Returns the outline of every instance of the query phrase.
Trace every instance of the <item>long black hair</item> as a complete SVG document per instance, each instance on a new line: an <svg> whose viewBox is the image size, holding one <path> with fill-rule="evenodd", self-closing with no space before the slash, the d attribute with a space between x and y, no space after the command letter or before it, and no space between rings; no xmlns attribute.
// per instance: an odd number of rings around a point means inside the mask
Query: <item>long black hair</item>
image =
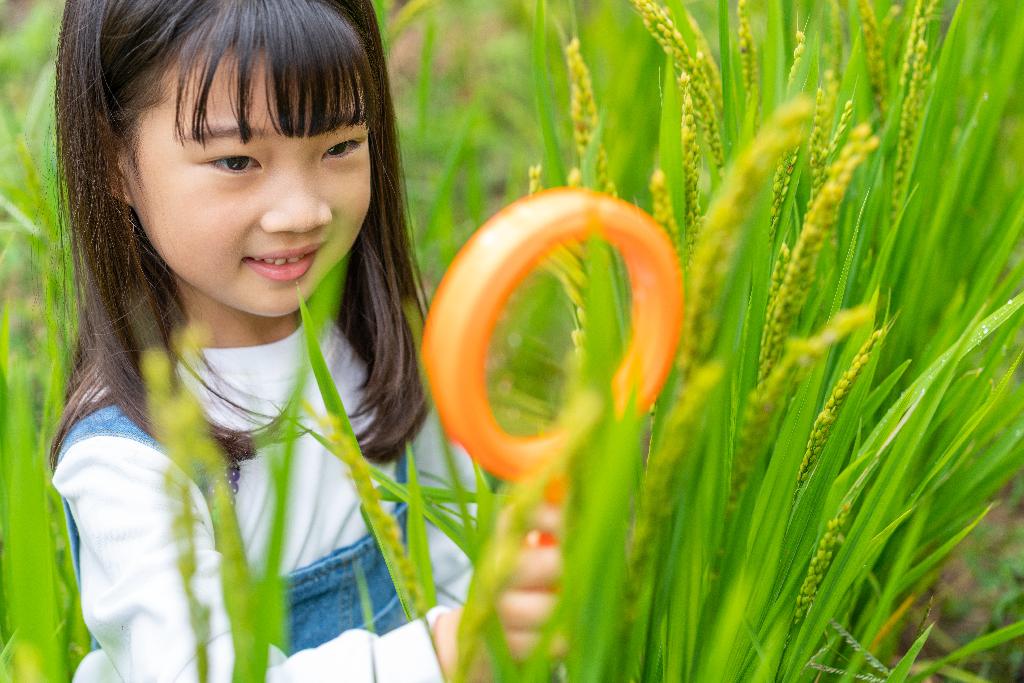
<svg viewBox="0 0 1024 683"><path fill-rule="evenodd" d="M168 96L159 86L176 69L178 130L202 141L206 131L206 108L210 87L219 68L231 69L235 110L243 143L249 140L253 72L262 65L274 129L287 136L312 136L360 122L369 128L372 184L368 214L351 251L337 324L367 368L361 412L372 416L358 437L366 458L379 462L393 460L422 425L427 409L407 313L423 318L423 297L409 243L394 111L382 43L372 0L248 0L240 2L193 0L67 0L58 43L56 96L58 167L62 182L61 217L70 243L79 322L64 410L50 453L53 468L63 439L78 420L107 405L116 405L141 428L152 434L140 364L141 351L156 346L178 361L171 339L184 323L183 309L171 270L149 242L134 211L111 189L119 186L118 154L133 151L139 116ZM210 429L232 463L253 456L252 435L211 423Z"/></svg>

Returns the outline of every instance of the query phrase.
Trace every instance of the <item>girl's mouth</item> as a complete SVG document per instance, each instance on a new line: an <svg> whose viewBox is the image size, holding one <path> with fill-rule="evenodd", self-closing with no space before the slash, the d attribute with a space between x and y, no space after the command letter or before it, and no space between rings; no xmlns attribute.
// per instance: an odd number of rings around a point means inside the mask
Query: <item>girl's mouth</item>
<svg viewBox="0 0 1024 683"><path fill-rule="evenodd" d="M284 259L285 258L258 260L251 257L244 257L243 262L259 274L274 281L293 281L303 276L310 268L315 256L315 250L301 257Z"/></svg>

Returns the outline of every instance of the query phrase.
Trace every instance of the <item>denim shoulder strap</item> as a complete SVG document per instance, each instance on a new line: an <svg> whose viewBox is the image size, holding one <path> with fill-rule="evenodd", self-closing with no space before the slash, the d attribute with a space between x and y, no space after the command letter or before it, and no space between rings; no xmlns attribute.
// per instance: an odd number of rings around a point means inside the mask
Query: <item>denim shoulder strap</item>
<svg viewBox="0 0 1024 683"><path fill-rule="evenodd" d="M128 418L118 406L112 405L98 410L81 419L71 428L63 441L58 456L58 464L74 444L95 436L106 436L125 437L162 451L158 442ZM62 496L62 500L69 536L71 553L76 580L80 582L79 557L79 532L67 502Z"/></svg>
<svg viewBox="0 0 1024 683"><path fill-rule="evenodd" d="M95 411L78 421L69 431L62 444L58 458L58 463L71 446L87 438L95 436L117 436L126 437L145 444L162 451L157 441L128 418L117 405L111 405Z"/></svg>
<svg viewBox="0 0 1024 683"><path fill-rule="evenodd" d="M95 436L111 436L128 438L161 451L163 450L159 443L126 416L118 406L112 405L97 410L78 421L69 431L62 443L57 460L59 464L70 448L75 444ZM76 582L80 586L80 566L79 557L80 537L78 528L66 499L61 497L68 532L69 546ZM90 635L92 649L97 649L98 643Z"/></svg>
<svg viewBox="0 0 1024 683"><path fill-rule="evenodd" d="M361 628L372 628L377 634L384 634L408 621L382 552L372 532L368 532L353 543L335 550L309 564L292 571L287 575L288 633L288 654L317 647L347 630ZM393 514L404 538L406 534L407 503L395 503ZM400 483L406 483L407 458L404 453L395 464L394 480Z"/></svg>

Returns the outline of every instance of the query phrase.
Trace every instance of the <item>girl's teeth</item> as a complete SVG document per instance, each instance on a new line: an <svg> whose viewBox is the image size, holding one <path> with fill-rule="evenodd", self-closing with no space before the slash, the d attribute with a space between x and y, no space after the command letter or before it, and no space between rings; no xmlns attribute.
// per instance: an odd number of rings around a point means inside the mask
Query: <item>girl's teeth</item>
<svg viewBox="0 0 1024 683"><path fill-rule="evenodd" d="M271 265L284 265L287 263L297 263L309 255L304 253L302 256L294 256L290 258L263 258L258 260L262 261Z"/></svg>
<svg viewBox="0 0 1024 683"><path fill-rule="evenodd" d="M264 263L275 265L283 265L287 263L295 263L301 260L304 257L291 257L293 258L262 259Z"/></svg>

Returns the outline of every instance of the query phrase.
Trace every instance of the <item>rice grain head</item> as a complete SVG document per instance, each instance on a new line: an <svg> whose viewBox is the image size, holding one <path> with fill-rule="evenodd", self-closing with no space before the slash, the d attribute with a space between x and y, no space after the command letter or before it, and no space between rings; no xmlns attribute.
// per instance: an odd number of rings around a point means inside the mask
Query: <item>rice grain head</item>
<svg viewBox="0 0 1024 683"><path fill-rule="evenodd" d="M572 461L580 456L581 447L587 442L601 415L600 400L584 390L570 397L569 402L558 422L569 431L569 441L560 453L556 453L529 479L512 485L503 514L504 527L496 530L485 543L475 567L469 592L459 624L457 664L453 682L458 683L468 681L478 665L487 624L494 616L497 600L516 568L521 546L528 531L533 513L541 503L548 485L554 477L573 470ZM570 481L570 501L573 488Z"/></svg>
<svg viewBox="0 0 1024 683"><path fill-rule="evenodd" d="M317 415L307 403L306 410L319 424L330 446L331 452L343 463L358 494L363 509L382 549L395 565L393 570L410 600L414 618L424 615L428 608L414 565L406 550L402 540L402 533L395 518L384 510L380 493L374 484L369 463L363 456L354 437L343 431L337 419L332 415Z"/></svg>
<svg viewBox="0 0 1024 683"><path fill-rule="evenodd" d="M668 524L674 508L673 503L681 461L687 455L690 436L697 427L709 396L724 376L724 366L716 361L697 368L667 415L660 446L649 455L644 473L628 563L627 574L628 578L626 604L631 607L623 625L624 639L630 633L645 590L651 587L650 566L656 549L659 534Z"/></svg>
<svg viewBox="0 0 1024 683"><path fill-rule="evenodd" d="M683 73L679 78L682 100L681 140L683 159L683 172L684 194L686 201L686 222L685 227L686 243L684 263L688 265L702 226L702 217L699 192L700 152L697 140L696 119L691 91L690 76Z"/></svg>
<svg viewBox="0 0 1024 683"><path fill-rule="evenodd" d="M649 184L653 204L652 213L655 220L662 228L670 239L675 249L677 256L679 256L679 228L676 220L671 198L666 185L666 177L664 171L659 168L652 173Z"/></svg>
<svg viewBox="0 0 1024 683"><path fill-rule="evenodd" d="M758 82L759 78L756 49L750 24L749 8L746 0L738 0L737 7L737 12L739 20L739 47L747 99L750 104L755 105L759 102L758 93Z"/></svg>
<svg viewBox="0 0 1024 683"><path fill-rule="evenodd" d="M666 8L653 0L630 0L640 15L646 28L667 54L671 56L678 72L690 74L694 88L694 99L697 104L696 111L696 118L704 134L715 167L720 170L724 167L724 156L718 124L718 118L715 105L710 94L713 88L708 79L708 70L700 65L705 58L702 49L695 60Z"/></svg>
<svg viewBox="0 0 1024 683"><path fill-rule="evenodd" d="M846 132L852 119L854 104L852 99L848 99L845 103L836 128L829 145L827 156L829 160L833 159L838 148L839 144Z"/></svg>
<svg viewBox="0 0 1024 683"><path fill-rule="evenodd" d="M892 205L890 217L892 224L897 220L909 183L909 175L911 171L911 161L920 131L919 127L925 96L926 80L930 72L930 64L928 60L928 47L923 35L923 28L914 53L914 61L908 86L900 114L896 160L894 164Z"/></svg>
<svg viewBox="0 0 1024 683"><path fill-rule="evenodd" d="M809 143L809 161L812 182L809 203L810 204L824 182L827 174L829 144L834 116L839 84L834 72L830 70L825 74L823 87L817 89L815 109L812 125L812 130Z"/></svg>
<svg viewBox="0 0 1024 683"><path fill-rule="evenodd" d="M770 319L774 309L789 261L791 254L790 250L787 244L783 242L780 247L779 254L773 267L770 290L766 306L766 319Z"/></svg>
<svg viewBox="0 0 1024 683"><path fill-rule="evenodd" d="M565 52L569 74L570 86L570 106L574 138L578 159L581 163L592 140L598 125L598 114L593 91L591 75L580 51L579 38L574 38L566 47ZM607 153L603 145L599 145L597 152L596 170L598 190L614 195L616 190L609 176Z"/></svg>
<svg viewBox="0 0 1024 683"><path fill-rule="evenodd" d="M177 550L177 566L187 604L191 628L196 640L195 659L199 679L204 681L208 674L209 660L205 644L209 638L210 609L197 599L193 583L197 568L195 528L199 521L193 513L189 483L184 473L206 470L190 448L182 448L182 437L197 427L195 420L197 415L188 404L173 395L170 380L170 364L165 356L156 352L143 356L142 366L149 391L150 410L155 422L154 428L159 433L176 435L167 444L167 452L176 466L167 468L164 479L164 489L176 505L172 517L172 533Z"/></svg>
<svg viewBox="0 0 1024 683"><path fill-rule="evenodd" d="M805 339L791 339L786 342L785 352L766 378L753 389L747 402L733 462L733 470L730 500L730 509L734 506L753 468L765 446L774 442L771 426L775 416L781 408L791 386L801 380L830 347L870 320L874 310L871 306L865 305L840 312L820 331L813 337Z"/></svg>
<svg viewBox="0 0 1024 683"><path fill-rule="evenodd" d="M772 195L769 218L769 227L768 236L770 244L774 243L781 218L783 207L788 196L792 178L799 155L799 146L791 149L782 159L776 169L772 183Z"/></svg>
<svg viewBox="0 0 1024 683"><path fill-rule="evenodd" d="M926 26L926 0L915 0L914 7L906 40L903 59L901 65L899 84L899 90L905 93L914 68L917 43L922 39Z"/></svg>
<svg viewBox="0 0 1024 683"><path fill-rule="evenodd" d="M845 40L845 34L843 28L843 22L842 11L839 0L829 0L830 37L826 44L829 51L829 61L831 70L837 74L842 72L843 64L843 56Z"/></svg>
<svg viewBox="0 0 1024 683"><path fill-rule="evenodd" d="M710 45L702 29L690 12L682 5L682 10L686 17L689 26L695 38L697 50L695 54L695 59L699 64L704 73L703 77L709 85L709 90L716 110L721 110L723 105L721 86L722 80L720 71L714 59Z"/></svg>
<svg viewBox="0 0 1024 683"><path fill-rule="evenodd" d="M851 511L851 506L849 502L845 502L836 516L829 521L809 564L808 571L799 593L794 617L794 623L800 622L812 606L819 586L831 565L832 559L845 539L843 533Z"/></svg>
<svg viewBox="0 0 1024 683"><path fill-rule="evenodd" d="M708 212L695 248L692 261L689 305L685 316L679 363L683 378L696 363L704 360L716 330L713 320L709 315L720 290L735 249L739 234L770 169L776 164L781 154L799 142L803 125L810 114L810 103L803 96L781 106L730 168Z"/></svg>
<svg viewBox="0 0 1024 683"><path fill-rule="evenodd" d="M869 77L876 106L883 119L886 113L888 84L887 70L884 56L882 35L879 29L874 9L870 0L858 0L858 8L861 20L861 25L865 48L865 57L867 64Z"/></svg>
<svg viewBox="0 0 1024 683"><path fill-rule="evenodd" d="M857 379L867 364L874 349L879 346L889 328L883 327L873 332L862 345L855 356L850 366L835 385L824 407L815 420L805 451L805 455L801 463L797 478L795 495L805 485L827 442L839 413Z"/></svg>
<svg viewBox="0 0 1024 683"><path fill-rule="evenodd" d="M141 364L155 434L165 448L170 458L182 472L208 482L212 489L211 516L222 560L221 568L225 604L237 630L234 634L236 651L248 661L257 625L255 606L247 599L254 585L227 480L224 454L207 434L206 419L197 399L177 378L166 354L153 350L142 355ZM173 340L187 370L195 372L200 352L209 335L195 326L189 326ZM202 618L202 610L190 607L190 617Z"/></svg>
<svg viewBox="0 0 1024 683"><path fill-rule="evenodd" d="M529 185L528 194L532 195L542 190L542 164L537 164L529 167Z"/></svg>
<svg viewBox="0 0 1024 683"><path fill-rule="evenodd" d="M796 43L793 51L791 68L790 68L787 80L787 88L793 88L800 65L806 49L805 41L806 39L803 31L797 29L796 34Z"/></svg>
<svg viewBox="0 0 1024 683"><path fill-rule="evenodd" d="M759 363L759 383L767 378L782 351L783 344L813 284L819 254L825 239L834 225L840 204L851 181L854 171L879 144L878 138L871 135L871 129L866 123L854 128L838 159L829 167L827 178L806 214L803 228L793 248L791 258L763 334Z"/></svg>

